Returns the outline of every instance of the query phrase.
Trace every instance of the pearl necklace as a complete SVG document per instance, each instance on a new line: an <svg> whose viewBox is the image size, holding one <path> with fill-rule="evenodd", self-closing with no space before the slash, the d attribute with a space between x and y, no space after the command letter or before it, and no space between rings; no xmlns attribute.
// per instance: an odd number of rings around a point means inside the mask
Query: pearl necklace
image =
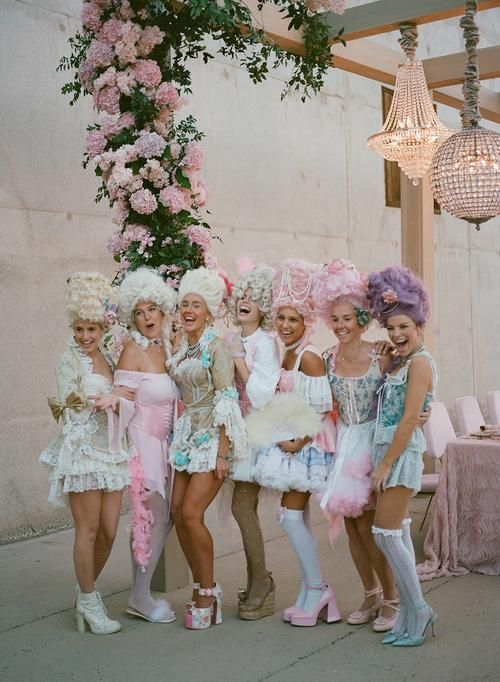
<svg viewBox="0 0 500 682"><path fill-rule="evenodd" d="M186 356L189 358L193 358L198 355L201 349L201 345L199 340L196 344L192 345L193 346L188 345L186 352Z"/></svg>
<svg viewBox="0 0 500 682"><path fill-rule="evenodd" d="M400 364L402 367L405 366L412 356L416 354L422 350L425 349L425 346L426 345L422 344L414 350L407 356L403 358L402 356L400 359Z"/></svg>

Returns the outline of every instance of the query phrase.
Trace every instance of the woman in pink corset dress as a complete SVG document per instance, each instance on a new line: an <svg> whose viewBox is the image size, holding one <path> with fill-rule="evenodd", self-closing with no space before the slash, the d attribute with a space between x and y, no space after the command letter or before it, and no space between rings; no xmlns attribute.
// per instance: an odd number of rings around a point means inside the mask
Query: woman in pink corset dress
<svg viewBox="0 0 500 682"><path fill-rule="evenodd" d="M131 493L133 508L132 539L132 559L135 570L127 613L154 623L166 623L175 620L175 615L166 600L155 600L151 594L151 580L172 525L170 517L170 493L173 481L173 473L168 461L169 440L173 427L179 394L175 384L166 372L166 361L170 356L170 315L175 307L175 293L156 272L147 268L142 268L126 276L120 286L118 299L121 320L130 326L132 339L125 347L120 357L115 374L115 384L135 389L135 401L120 399L118 413L113 423L117 437L127 430L134 456L131 462L132 476Z"/></svg>

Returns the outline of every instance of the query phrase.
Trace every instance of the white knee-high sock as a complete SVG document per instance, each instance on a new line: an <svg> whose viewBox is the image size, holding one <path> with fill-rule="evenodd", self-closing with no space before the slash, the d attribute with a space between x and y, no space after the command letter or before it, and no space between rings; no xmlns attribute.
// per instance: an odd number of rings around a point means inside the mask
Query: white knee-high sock
<svg viewBox="0 0 500 682"><path fill-rule="evenodd" d="M156 565L164 548L167 537L172 527L172 523L168 515L168 503L159 493L154 493L146 500L145 505L153 514L153 524L151 528L151 534L150 545L151 553L149 561L143 572L140 567L136 566L132 554L132 560L135 567L135 574L132 588L129 598L129 605L153 620L167 619L174 615L167 600L154 600L151 594L151 582Z"/></svg>
<svg viewBox="0 0 500 682"><path fill-rule="evenodd" d="M416 571L415 560L403 541L403 529L385 529L373 526L372 530L376 544L386 557L394 573L402 602L405 613L404 617L406 621L406 631L409 636L420 637L423 633L426 624L432 611L424 600ZM394 631L400 632L398 625L397 623Z"/></svg>
<svg viewBox="0 0 500 682"><path fill-rule="evenodd" d="M412 557L414 562L416 563L415 551L411 536L411 527L412 519L410 517L402 519L402 536L403 542L405 546L410 553Z"/></svg>
<svg viewBox="0 0 500 682"><path fill-rule="evenodd" d="M306 612L312 611L321 598L322 593L323 581L314 538L312 534L308 529L304 521L304 512L301 510L293 510L286 508L282 508L282 515L281 524L288 536L297 555L301 569L302 574L306 584L306 590L305 598L301 607Z"/></svg>

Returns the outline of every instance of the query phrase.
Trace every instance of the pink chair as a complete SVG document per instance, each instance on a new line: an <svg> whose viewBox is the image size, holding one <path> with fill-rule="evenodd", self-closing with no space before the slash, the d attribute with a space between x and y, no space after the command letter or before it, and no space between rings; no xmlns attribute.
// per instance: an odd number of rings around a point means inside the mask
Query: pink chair
<svg viewBox="0 0 500 682"><path fill-rule="evenodd" d="M489 391L487 395L487 404L490 424L500 424L500 390L496 390L494 391Z"/></svg>
<svg viewBox="0 0 500 682"><path fill-rule="evenodd" d="M485 424L485 421L480 409L477 399L473 396L463 396L455 400L455 408L458 426L459 435L466 435L479 430L480 426Z"/></svg>
<svg viewBox="0 0 500 682"><path fill-rule="evenodd" d="M427 452L432 459L440 459L444 453L446 446L448 442L455 439L456 435L451 421L445 406L442 402L435 401L431 403L431 414L427 423L424 425L423 429L426 440ZM423 519L420 528L421 531L426 520L439 480L439 473L433 474L423 474L420 493L428 495L429 499Z"/></svg>

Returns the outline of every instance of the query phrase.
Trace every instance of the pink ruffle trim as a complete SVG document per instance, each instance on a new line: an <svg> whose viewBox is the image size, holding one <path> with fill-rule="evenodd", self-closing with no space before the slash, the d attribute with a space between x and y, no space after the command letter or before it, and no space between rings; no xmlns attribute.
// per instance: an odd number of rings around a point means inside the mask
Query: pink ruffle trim
<svg viewBox="0 0 500 682"><path fill-rule="evenodd" d="M154 520L152 512L146 508L145 503L147 496L145 485L144 472L140 456L136 455L130 461L131 475L130 493L132 504L132 547L136 563L144 570L148 563L151 553L150 547L151 529Z"/></svg>

